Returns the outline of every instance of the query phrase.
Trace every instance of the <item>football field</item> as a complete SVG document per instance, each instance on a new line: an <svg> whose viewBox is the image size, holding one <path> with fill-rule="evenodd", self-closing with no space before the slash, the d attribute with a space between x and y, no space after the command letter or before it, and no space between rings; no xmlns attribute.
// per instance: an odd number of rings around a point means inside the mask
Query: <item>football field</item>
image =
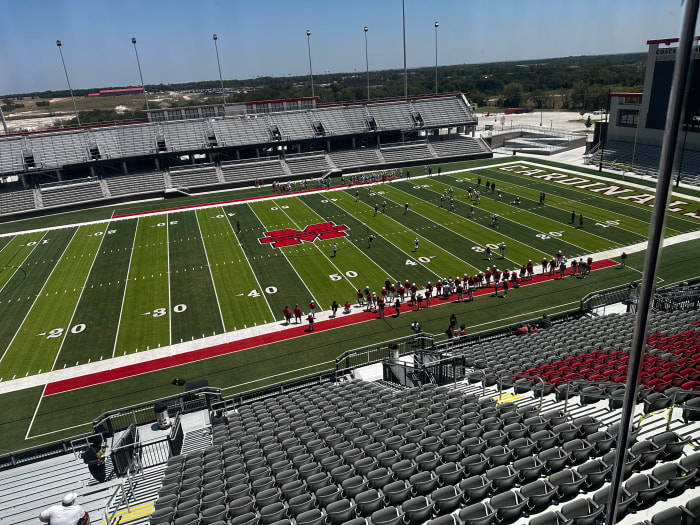
<svg viewBox="0 0 700 525"><path fill-rule="evenodd" d="M539 273L539 262L560 251L568 258L625 250L633 254L647 238L654 191L631 182L612 182L538 164L517 162L436 176L284 195L255 200L150 213L0 237L0 379L4 381L149 350L284 320L283 307L298 304L306 314L312 300L322 312L330 310L332 302L355 304L357 290L367 287L379 294L386 280L416 283L420 289L443 278L475 274L495 264L502 269L515 269L532 259ZM697 200L676 198L668 210L666 239L700 230ZM495 191L486 190L486 183L495 183ZM492 262L487 255L488 247L495 253ZM494 214L499 216L497 227L492 225ZM498 247L507 245L503 259Z"/></svg>

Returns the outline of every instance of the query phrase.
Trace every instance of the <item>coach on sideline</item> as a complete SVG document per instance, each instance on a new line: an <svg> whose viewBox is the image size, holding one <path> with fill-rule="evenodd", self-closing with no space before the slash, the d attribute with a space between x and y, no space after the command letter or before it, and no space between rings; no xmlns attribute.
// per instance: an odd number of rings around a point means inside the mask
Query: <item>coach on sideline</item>
<svg viewBox="0 0 700 525"><path fill-rule="evenodd" d="M65 495L61 505L55 505L41 512L39 516L39 520L44 523L48 523L51 525L90 525L90 518L88 513L79 505L75 504L75 500L78 495L72 492Z"/></svg>

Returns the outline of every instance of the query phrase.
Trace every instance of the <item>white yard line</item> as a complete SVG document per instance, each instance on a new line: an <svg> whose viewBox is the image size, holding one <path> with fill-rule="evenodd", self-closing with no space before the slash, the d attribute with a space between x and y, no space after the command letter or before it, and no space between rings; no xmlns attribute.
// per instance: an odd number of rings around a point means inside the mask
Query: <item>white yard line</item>
<svg viewBox="0 0 700 525"><path fill-rule="evenodd" d="M339 275L344 275L344 274L319 246L313 241L312 246L335 268ZM287 216L288 220L294 224L295 228L299 229L299 225L289 216L289 214L280 207L280 210ZM349 281L349 277L342 280L344 280L352 290L353 293L355 293L357 288ZM311 298L316 302L318 302L315 298Z"/></svg>
<svg viewBox="0 0 700 525"><path fill-rule="evenodd" d="M56 261L50 273L47 277L42 287L42 288L36 296L25 316L22 322L17 329L10 342L3 352L2 356L0 356L0 361L1 363L8 351L13 345L14 341L28 317L31 313L37 301L44 291L58 265L60 264L61 260L80 228L78 226L73 234L73 235Z"/></svg>
<svg viewBox="0 0 700 525"><path fill-rule="evenodd" d="M251 265L247 255L241 244L237 234L233 230L233 226L230 221L227 220L241 251L242 252L251 272L255 279L260 293L264 298L272 317L273 323L276 319L276 318L267 298L264 288L261 286L256 274Z"/></svg>
<svg viewBox="0 0 700 525"><path fill-rule="evenodd" d="M20 264L14 267L14 271L12 275L0 288L0 295L17 271L22 265L37 248L42 242L47 233L46 231L39 241L37 241L32 250L29 251L27 255ZM12 242L13 241L9 241L8 245Z"/></svg>
<svg viewBox="0 0 700 525"><path fill-rule="evenodd" d="M42 394L40 397L33 414L27 429L27 431L25 435L25 440L29 439L30 432L37 415L42 400L46 389L46 385L45 384L42 390Z"/></svg>
<svg viewBox="0 0 700 525"><path fill-rule="evenodd" d="M299 280L304 286L309 294L310 297L313 297L313 294L306 283L301 277L298 273L296 269L287 256L283 249L279 249L279 253L281 253L285 258L290 267L291 267L299 279ZM262 227L265 228L265 224L263 222L259 217L255 211L252 206L248 205L251 211L259 222ZM323 309L317 301L317 306L320 313ZM245 257L245 251L243 251L244 255ZM243 249L241 244L242 251ZM273 316L274 319L274 313Z"/></svg>
<svg viewBox="0 0 700 525"><path fill-rule="evenodd" d="M201 228L196 211L194 215L197 224L202 246L206 259L211 281L214 289L218 311L219 311L221 321L224 331L226 331L226 328L222 313L215 281L211 270L211 266L209 261L207 252L202 233ZM230 225L230 221L226 220L228 221Z"/></svg>
<svg viewBox="0 0 700 525"><path fill-rule="evenodd" d="M423 215L420 216L429 221L437 226L457 235L462 238L478 246L478 243L469 238L462 235L456 231L451 230L444 225L437 222ZM506 235L500 234L501 237L518 244L524 245L533 250L538 251L537 249L523 242ZM403 193L414 199L418 199L424 203L430 205L430 203L418 197L412 195L398 188L394 188L395 190ZM459 215L455 215L462 221L465 221L464 227L474 224L482 228L485 228L477 223L472 223L467 219ZM511 259L505 258L507 259L498 259L501 260L510 261L520 269L520 265ZM446 252L461 260L464 260L450 252ZM478 272L480 270L474 267L474 270ZM545 252L541 252L543 256ZM441 247L444 251L446 249ZM471 265L465 261L466 264Z"/></svg>
<svg viewBox="0 0 700 525"><path fill-rule="evenodd" d="M522 212L531 214L543 219L556 223L556 221L547 217L542 216L530 210L521 207L513 209L513 212ZM587 234L596 237L606 242L616 244L616 242L604 237L602 237L588 230L583 230ZM632 235L644 237L640 234L617 226L610 226L614 229L618 229ZM564 209L556 206L546 205L550 208L560 210L563 214L568 215L568 211L564 211ZM558 226L577 230L575 227L565 223L559 223ZM571 242L566 241L570 244L582 250L583 253L588 253L583 248ZM523 198L523 199L534 203L534 199ZM616 213L615 215L622 217L626 217L625 215ZM587 205L594 208L603 209L592 205ZM591 218L589 216L589 220L596 220ZM546 234L548 232L538 232ZM480 208L482 209L486 211L486 208ZM643 222L638 219L634 219L638 221Z"/></svg>
<svg viewBox="0 0 700 525"><path fill-rule="evenodd" d="M172 332L173 315L172 308L172 298L171 281L170 258L169 233L170 227L169 214L166 214L166 241L167 263L168 292L168 315L169 337L169 343L173 345Z"/></svg>
<svg viewBox="0 0 700 525"><path fill-rule="evenodd" d="M73 326L74 319L81 300L92 271L94 267L95 260L98 258L100 249L107 234L106 232L108 225L106 225L101 237L99 245L97 249L84 283L82 287L72 315L64 333L53 363L50 370L53 370L55 366L71 327Z"/></svg>
<svg viewBox="0 0 700 525"><path fill-rule="evenodd" d="M433 270L429 268L416 257L414 257L407 252L400 248L385 236L381 236L384 240L393 246L407 257L407 259L411 259L426 270L434 275L438 279L443 278ZM367 230L371 230L370 226L359 218L358 217L354 217L357 221L366 226ZM345 213L351 215L351 213L340 206L336 203L332 203ZM431 241L422 236L421 236L425 241L429 243L435 245ZM388 218L395 222L395 220L387 216ZM403 228L403 225L398 224ZM348 195L349 199L351 197Z"/></svg>
<svg viewBox="0 0 700 525"><path fill-rule="evenodd" d="M133 353L110 359L25 377L9 381L0 381L0 394L16 391L89 374L102 372L174 355L178 355L273 332L280 332L287 329L286 325L275 322L227 333L150 350L146 352ZM644 251L646 247L646 243L639 244L612 250L591 254L595 261L618 256L624 251L629 254ZM695 239L700 238L700 232L692 232L665 240L664 247ZM556 306L556 308L579 303L573 302ZM353 309L351 315L363 313L359 310ZM506 318L522 318L526 314ZM484 323L476 326L484 326L491 323Z"/></svg>
<svg viewBox="0 0 700 525"><path fill-rule="evenodd" d="M123 293L118 322L115 335L112 356L114 359L116 350L119 337L119 333L121 325L121 321L123 316L124 304L127 291L127 287L129 286L129 279L131 268L131 264L134 252L135 246L135 242L137 235L140 220L141 219L137 218L137 223L134 232L127 273L125 279L124 291Z"/></svg>
<svg viewBox="0 0 700 525"><path fill-rule="evenodd" d="M364 251L350 241L348 240L349 243L356 248L356 250L366 257L369 261L377 267L381 269L387 276L391 277L389 273L385 269L378 265L376 261L375 261ZM324 220L322 216L321 216L316 212L307 204L300 199L299 199L301 203L305 205L309 210L322 220ZM397 278L392 279L396 282Z"/></svg>

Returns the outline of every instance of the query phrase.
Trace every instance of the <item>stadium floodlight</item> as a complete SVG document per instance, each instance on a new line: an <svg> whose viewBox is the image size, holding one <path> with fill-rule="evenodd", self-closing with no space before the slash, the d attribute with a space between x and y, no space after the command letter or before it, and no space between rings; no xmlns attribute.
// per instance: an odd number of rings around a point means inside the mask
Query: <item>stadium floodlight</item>
<svg viewBox="0 0 700 525"><path fill-rule="evenodd" d="M215 46L217 61L218 68L220 79L222 94L223 102L222 106L223 110L223 115L225 118L226 108L226 103L224 86L222 76L219 58L217 41L218 39L217 34L213 34L213 38Z"/></svg>
<svg viewBox="0 0 700 525"><path fill-rule="evenodd" d="M403 54L404 76L404 97L406 98L408 97L407 92L407 75L406 52L406 47L405 24L405 0L402 0L402 9L403 31Z"/></svg>
<svg viewBox="0 0 700 525"><path fill-rule="evenodd" d="M141 82L141 86L143 91L144 98L146 106L146 110L149 111L149 107L145 89L145 86L143 81L139 58L136 45L136 38L132 37L131 41L134 46L140 78Z"/></svg>
<svg viewBox="0 0 700 525"><path fill-rule="evenodd" d="M309 59L310 77L311 83L312 99L315 95L314 94L314 85L313 81L312 64L311 58L310 43L310 39L311 31L307 29L306 31L307 39L308 55Z"/></svg>
<svg viewBox="0 0 700 525"><path fill-rule="evenodd" d="M436 20L434 24L435 30L435 93L438 94L438 30L439 24Z"/></svg>
<svg viewBox="0 0 700 525"><path fill-rule="evenodd" d="M367 82L367 99L369 102L370 98L370 83L369 78L368 57L368 48L367 37L368 27L364 26L365 43L366 59Z"/></svg>
<svg viewBox="0 0 700 525"><path fill-rule="evenodd" d="M59 51L61 58L69 89L75 112L78 125L80 126L81 124L76 104L75 100L70 83L68 74L64 59L62 53L62 44L60 40L56 40L56 44L59 49Z"/></svg>

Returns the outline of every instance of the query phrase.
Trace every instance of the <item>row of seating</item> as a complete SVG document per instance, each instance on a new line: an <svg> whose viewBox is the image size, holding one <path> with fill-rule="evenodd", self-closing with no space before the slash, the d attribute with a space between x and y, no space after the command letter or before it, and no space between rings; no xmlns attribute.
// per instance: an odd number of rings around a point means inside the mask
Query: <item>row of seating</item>
<svg viewBox="0 0 700 525"><path fill-rule="evenodd" d="M558 410L541 412L535 407L503 403L435 386L394 392L375 384L361 382L313 387L241 406L227 423L213 427L213 446L199 453L171 459L156 506L159 512L151 523L162 517L180 524L196 519L206 523L223 518L235 523L270 523L294 516L297 523L317 520L341 523L332 517L353 507L375 524L387 516L401 520L420 509L426 520L434 514L431 504L451 512L465 505L497 509L494 515L509 516L509 508L519 506L536 515L554 502L563 502L602 486L611 472L617 428L613 426L601 431L601 422L589 416L572 419ZM641 502L650 496L641 486L652 482L661 487L656 496L673 485L674 492L697 480L697 466L655 462L676 459L688 440L671 432L637 443L627 454L625 477L631 476L633 469L655 469L627 480L626 489ZM386 496L403 490L402 500Z"/></svg>
<svg viewBox="0 0 700 525"><path fill-rule="evenodd" d="M198 187L217 184L221 184L216 168L213 164L208 164L170 170L170 177L173 188L185 188Z"/></svg>
<svg viewBox="0 0 700 525"><path fill-rule="evenodd" d="M427 143L419 143L419 144L403 146L387 147L382 147L381 152L387 163L413 162L418 161L426 161L433 158L428 148Z"/></svg>
<svg viewBox="0 0 700 525"><path fill-rule="evenodd" d="M431 126L454 126L477 123L471 108L462 96L451 95L413 101L387 102L382 101L350 106L335 106L302 111L264 114L213 120L194 120L123 125L62 132L45 133L0 140L0 174L24 171L23 150L32 152L36 166L48 169L86 162L92 158L91 149L97 148L102 158L115 158L148 155L160 151L178 152L207 148L213 136L218 146L267 144L275 140L301 140L318 138L319 134L348 135L372 131L371 120L377 130L411 130L421 126L414 119L414 115L425 113L424 124Z"/></svg>

